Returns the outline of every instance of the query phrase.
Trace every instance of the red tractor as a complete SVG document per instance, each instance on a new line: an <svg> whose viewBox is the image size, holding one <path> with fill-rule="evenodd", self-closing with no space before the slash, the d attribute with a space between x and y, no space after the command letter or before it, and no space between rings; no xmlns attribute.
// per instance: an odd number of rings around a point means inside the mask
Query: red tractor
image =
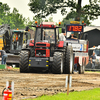
<svg viewBox="0 0 100 100"><path fill-rule="evenodd" d="M69 44L65 41L59 41L59 28L62 28L57 26L52 22L43 22L42 24L34 26L31 26L36 28L36 31L34 40L31 40L29 46L30 47L26 49L22 49L21 53L20 54L20 71L21 73L35 71L39 72L40 71L51 71L53 73L62 74L60 73L70 74L72 73L74 69L74 65L73 50L72 46L68 45ZM27 27L26 29L27 31L29 27Z"/></svg>

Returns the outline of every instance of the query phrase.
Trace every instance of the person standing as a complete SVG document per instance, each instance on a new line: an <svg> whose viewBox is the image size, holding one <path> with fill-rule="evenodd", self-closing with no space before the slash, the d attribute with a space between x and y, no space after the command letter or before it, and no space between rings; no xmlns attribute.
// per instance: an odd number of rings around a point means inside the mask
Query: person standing
<svg viewBox="0 0 100 100"><path fill-rule="evenodd" d="M61 41L65 41L66 39L66 35L65 30L66 29L62 28L62 32L63 33L59 34L59 40Z"/></svg>
<svg viewBox="0 0 100 100"><path fill-rule="evenodd" d="M92 65L92 69L95 69L95 60L96 58L95 53L94 51L90 58L91 63Z"/></svg>
<svg viewBox="0 0 100 100"><path fill-rule="evenodd" d="M2 57L2 61L1 64L6 64L6 60L8 56L4 50L0 50L0 56Z"/></svg>

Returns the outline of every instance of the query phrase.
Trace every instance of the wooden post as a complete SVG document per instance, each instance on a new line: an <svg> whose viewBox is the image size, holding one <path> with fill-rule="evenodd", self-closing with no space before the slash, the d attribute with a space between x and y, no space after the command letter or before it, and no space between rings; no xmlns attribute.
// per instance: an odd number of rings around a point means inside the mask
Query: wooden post
<svg viewBox="0 0 100 100"><path fill-rule="evenodd" d="M68 74L68 79L67 90L67 96L69 93L69 86L70 78L70 74Z"/></svg>

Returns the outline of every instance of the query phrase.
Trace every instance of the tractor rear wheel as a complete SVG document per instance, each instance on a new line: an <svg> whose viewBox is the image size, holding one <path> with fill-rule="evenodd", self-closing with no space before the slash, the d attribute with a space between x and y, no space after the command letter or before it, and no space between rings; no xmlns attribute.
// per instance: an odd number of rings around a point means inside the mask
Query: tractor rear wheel
<svg viewBox="0 0 100 100"><path fill-rule="evenodd" d="M53 58L52 71L52 73L59 74L63 73L63 53L59 52L55 52Z"/></svg>
<svg viewBox="0 0 100 100"><path fill-rule="evenodd" d="M68 74L72 74L74 65L74 64L73 60L74 62L73 58L74 60L73 55L73 50L72 46L68 46L66 47L65 60L65 66L64 70L65 68L65 73Z"/></svg>
<svg viewBox="0 0 100 100"><path fill-rule="evenodd" d="M29 60L29 51L21 51L20 56L19 64L20 70L21 73L25 73L29 72L29 66L28 68Z"/></svg>

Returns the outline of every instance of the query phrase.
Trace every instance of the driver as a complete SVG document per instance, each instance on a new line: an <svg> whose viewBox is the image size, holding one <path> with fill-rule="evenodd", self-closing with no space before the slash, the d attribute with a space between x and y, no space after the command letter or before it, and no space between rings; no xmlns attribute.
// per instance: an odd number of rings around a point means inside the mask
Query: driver
<svg viewBox="0 0 100 100"><path fill-rule="evenodd" d="M66 39L66 35L65 30L66 29L62 28L62 32L63 33L59 34L59 40L61 41L65 41Z"/></svg>
<svg viewBox="0 0 100 100"><path fill-rule="evenodd" d="M74 35L74 32L72 32L69 38L70 39L77 39L75 40L79 39Z"/></svg>

